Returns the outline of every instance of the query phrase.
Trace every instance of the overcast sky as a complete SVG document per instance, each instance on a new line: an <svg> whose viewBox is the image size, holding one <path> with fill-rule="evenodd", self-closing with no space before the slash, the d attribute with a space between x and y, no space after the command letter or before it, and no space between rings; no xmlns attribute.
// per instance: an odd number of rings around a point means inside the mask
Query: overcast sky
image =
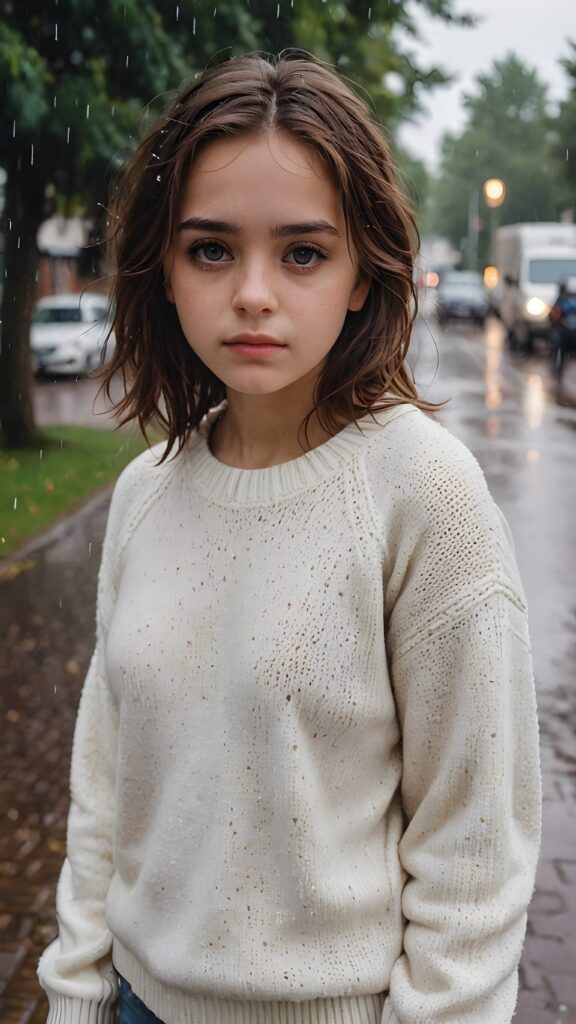
<svg viewBox="0 0 576 1024"><path fill-rule="evenodd" d="M455 76L454 85L436 88L426 100L426 112L415 125L407 125L402 128L400 138L405 147L432 167L437 165L441 137L447 131L460 131L466 121L461 105L461 94L471 91L475 77L489 68L495 59L500 59L512 50L523 60L536 68L540 76L549 86L551 100L563 99L568 91L568 77L557 62L569 54L566 36L576 41L576 3L572 0L457 0L456 7L459 12L475 14L480 19L475 28L448 27L436 20L417 15L423 42L409 45L417 50L419 62L426 64L436 64Z"/></svg>

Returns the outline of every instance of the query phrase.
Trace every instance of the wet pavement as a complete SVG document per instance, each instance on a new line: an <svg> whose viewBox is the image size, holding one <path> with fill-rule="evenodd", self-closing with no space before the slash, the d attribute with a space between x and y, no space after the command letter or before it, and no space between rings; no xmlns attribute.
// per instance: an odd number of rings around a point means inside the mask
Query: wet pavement
<svg viewBox="0 0 576 1024"><path fill-rule="evenodd" d="M500 324L491 321L484 333L464 326L441 332L434 323L419 322L414 345L416 378L425 396L437 401L451 398L439 419L474 451L484 469L493 494L509 519L529 603L541 722L545 801L543 847L523 958L516 1024L576 1024L576 590L572 580L576 565L576 364L568 370L561 403L557 403L547 361L542 354L524 360L506 353ZM0 662L0 716L3 740L0 757L0 1020L5 1024L38 1024L45 1021L46 1007L34 975L38 955L54 933L54 889L64 852L70 745L77 701L92 645L96 577L109 491L0 565L0 635L8 640ZM93 381L36 384L37 411L40 422L92 422Z"/></svg>

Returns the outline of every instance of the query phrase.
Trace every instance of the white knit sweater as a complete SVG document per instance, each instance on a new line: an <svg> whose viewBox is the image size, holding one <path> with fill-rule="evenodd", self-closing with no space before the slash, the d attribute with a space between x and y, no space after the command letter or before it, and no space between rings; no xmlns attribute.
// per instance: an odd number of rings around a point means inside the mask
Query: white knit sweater
<svg viewBox="0 0 576 1024"><path fill-rule="evenodd" d="M157 467L158 450L140 456L121 475L112 500L100 574L96 647L83 692L74 743L68 853L58 888L59 936L42 957L38 974L51 999L50 1024L104 1024L111 1020L118 973L166 1024L508 1024L513 1014L526 908L532 892L539 833L538 745L525 604L505 526L472 455L444 429L408 405L353 425L301 458L263 470L241 470L218 463L200 431L177 457Z"/></svg>

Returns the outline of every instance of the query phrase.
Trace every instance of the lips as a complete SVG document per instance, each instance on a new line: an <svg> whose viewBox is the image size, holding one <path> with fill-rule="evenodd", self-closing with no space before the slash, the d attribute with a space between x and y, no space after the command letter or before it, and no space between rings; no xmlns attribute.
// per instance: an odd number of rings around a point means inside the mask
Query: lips
<svg viewBox="0 0 576 1024"><path fill-rule="evenodd" d="M268 360L280 355L286 347L276 339L270 336L261 334L248 334L244 333L235 336L225 342L224 347L238 358L256 361Z"/></svg>
<svg viewBox="0 0 576 1024"><path fill-rule="evenodd" d="M276 338L262 334L250 334L244 333L232 337L225 342L226 345L250 345L255 347L266 346L285 347Z"/></svg>

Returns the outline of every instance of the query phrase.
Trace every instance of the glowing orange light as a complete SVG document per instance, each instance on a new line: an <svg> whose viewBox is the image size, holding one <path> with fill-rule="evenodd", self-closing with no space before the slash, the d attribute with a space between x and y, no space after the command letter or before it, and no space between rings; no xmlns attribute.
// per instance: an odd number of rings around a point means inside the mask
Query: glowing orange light
<svg viewBox="0 0 576 1024"><path fill-rule="evenodd" d="M488 289L494 289L498 284L500 275L498 269L494 266L487 266L484 270L483 275L484 283Z"/></svg>
<svg viewBox="0 0 576 1024"><path fill-rule="evenodd" d="M486 203L490 207L497 207L501 205L504 200L506 193L506 185L501 179L495 178L485 180L483 187L483 192Z"/></svg>

